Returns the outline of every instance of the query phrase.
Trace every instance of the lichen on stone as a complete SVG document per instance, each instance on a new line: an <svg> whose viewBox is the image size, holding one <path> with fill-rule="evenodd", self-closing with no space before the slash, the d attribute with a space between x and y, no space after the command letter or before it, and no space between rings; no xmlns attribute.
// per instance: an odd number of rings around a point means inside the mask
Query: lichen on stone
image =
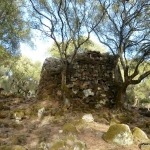
<svg viewBox="0 0 150 150"><path fill-rule="evenodd" d="M76 128L73 124L69 123L66 123L63 127L63 133L69 134L68 133L76 134L77 133L77 129Z"/></svg>
<svg viewBox="0 0 150 150"><path fill-rule="evenodd" d="M28 150L24 147L19 145L15 145L11 146L0 146L0 150Z"/></svg>
<svg viewBox="0 0 150 150"><path fill-rule="evenodd" d="M62 140L55 142L50 149L53 150L57 150L62 149L66 150L64 149L65 147L65 142Z"/></svg>
<svg viewBox="0 0 150 150"><path fill-rule="evenodd" d="M68 135L62 138L63 139L58 140L53 143L52 144L52 145L50 149L51 150L85 150L86 148L86 144L82 141L78 140L76 135Z"/></svg>
<svg viewBox="0 0 150 150"><path fill-rule="evenodd" d="M149 140L145 132L140 129L141 128L135 127L133 130L133 138L135 143L140 143L145 142Z"/></svg>
<svg viewBox="0 0 150 150"><path fill-rule="evenodd" d="M83 115L82 119L86 122L93 122L94 120L93 115L91 114L87 114Z"/></svg>
<svg viewBox="0 0 150 150"><path fill-rule="evenodd" d="M107 132L103 135L103 138L105 141L115 143L119 145L129 145L133 144L133 138L132 134L128 125L122 124L117 124L110 126L110 127Z"/></svg>

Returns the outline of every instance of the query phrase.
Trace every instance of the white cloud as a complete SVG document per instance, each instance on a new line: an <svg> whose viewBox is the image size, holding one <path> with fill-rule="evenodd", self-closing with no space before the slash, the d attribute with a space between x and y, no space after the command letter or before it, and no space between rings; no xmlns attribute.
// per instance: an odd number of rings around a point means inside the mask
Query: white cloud
<svg viewBox="0 0 150 150"><path fill-rule="evenodd" d="M30 47L28 44L22 43L21 44L20 50L21 50L22 55L27 57L34 61L38 61L43 62L45 59L46 58L50 56L51 55L48 55L47 51L49 47L51 47L53 43L52 40L46 41L45 41L41 39L36 39L38 38L34 39L34 41L33 41L35 46L34 47Z"/></svg>

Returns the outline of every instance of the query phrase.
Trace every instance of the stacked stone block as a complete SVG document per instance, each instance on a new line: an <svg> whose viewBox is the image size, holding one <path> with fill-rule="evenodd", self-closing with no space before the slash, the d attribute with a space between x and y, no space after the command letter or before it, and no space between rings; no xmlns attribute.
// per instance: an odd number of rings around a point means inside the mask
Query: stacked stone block
<svg viewBox="0 0 150 150"><path fill-rule="evenodd" d="M71 99L71 101L79 100L88 105L97 108L101 107L103 105L112 105L114 102L116 90L116 87L114 81L114 71L116 64L116 57L108 54L109 53L103 54L99 52L94 51L90 51L88 52L82 53L77 55L76 59L74 60L73 64L69 65L69 67L67 73L67 85L69 92L68 99ZM39 97L44 98L46 94L47 95L52 96L57 96L61 95L60 89L61 79L61 73L62 69L60 60L52 58L47 58L44 63L41 74L41 79L39 84L38 95Z"/></svg>

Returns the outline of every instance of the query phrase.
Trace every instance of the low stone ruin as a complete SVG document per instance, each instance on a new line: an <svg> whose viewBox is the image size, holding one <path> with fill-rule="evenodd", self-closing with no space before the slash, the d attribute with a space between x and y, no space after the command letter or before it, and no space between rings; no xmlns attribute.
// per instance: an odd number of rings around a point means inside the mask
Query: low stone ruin
<svg viewBox="0 0 150 150"><path fill-rule="evenodd" d="M115 103L114 98L115 100L116 87L114 81L114 71L116 64L116 57L108 54L109 53L102 54L99 52L93 51L89 51L77 55L76 59L74 60L73 64L69 65L67 73L67 88L66 92L67 94L67 98L72 102L70 103L82 104L86 104L93 107L98 108L102 106L103 105L112 105ZM41 74L41 78L39 83L38 94L37 94L39 99L45 99L53 97L58 100L61 96L61 92L60 88L61 84L61 73L62 69L61 62L59 59L53 58L47 58L44 63L42 69Z"/></svg>

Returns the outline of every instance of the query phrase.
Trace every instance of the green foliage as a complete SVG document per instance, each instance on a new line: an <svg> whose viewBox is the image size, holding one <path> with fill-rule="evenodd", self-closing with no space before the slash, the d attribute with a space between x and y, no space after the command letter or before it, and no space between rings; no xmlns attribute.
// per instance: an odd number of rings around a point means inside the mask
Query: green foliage
<svg viewBox="0 0 150 150"><path fill-rule="evenodd" d="M29 59L24 57L21 57L17 59L19 60L12 61L11 67L9 66L1 68L2 71L3 69L3 76L2 76L0 81L1 85L5 90L7 92L15 93L23 96L27 96L30 92L31 95L34 95L36 91L38 83L40 76L41 65L39 62L33 63Z"/></svg>
<svg viewBox="0 0 150 150"><path fill-rule="evenodd" d="M150 87L150 77L149 77L145 79L139 84L137 85L132 86L134 85L129 86L127 90L127 97L129 101L129 102L133 103L133 102L135 98L136 97L137 97L140 103L150 103L150 95L149 91Z"/></svg>
<svg viewBox="0 0 150 150"><path fill-rule="evenodd" d="M0 84L1 86L1 81L5 81L6 80L8 75L9 75L9 71L10 71L12 67L15 63L19 57L17 56L13 56L9 53L3 48L1 48L0 59Z"/></svg>
<svg viewBox="0 0 150 150"><path fill-rule="evenodd" d="M10 82L10 77L13 72L14 74L14 70L12 70L16 62L19 57L19 48L20 42L24 42L25 40L30 39L30 30L28 21L25 21L24 18L23 14L24 10L23 8L24 4L24 0L17 1L15 0L9 0L5 1L0 1L0 82L1 86L4 86L5 83L5 89L7 89L9 91L11 87Z"/></svg>
<svg viewBox="0 0 150 150"><path fill-rule="evenodd" d="M18 52L19 44L20 42L26 40L24 39L29 39L29 35L30 31L28 22L23 19L23 11L22 7L23 1L9 0L5 1L0 1L0 46L4 48L5 50L11 54L17 54ZM1 47L0 49L1 51Z"/></svg>
<svg viewBox="0 0 150 150"><path fill-rule="evenodd" d="M99 51L103 53L104 52L106 52L104 47L103 45L99 45L95 43L91 40L89 40L84 43L83 44L78 51L80 53L91 50L95 51ZM60 58L60 55L59 50L56 45L57 44L53 44L53 45L52 47L48 49L48 52L51 56L52 54L52 57ZM74 46L72 40L69 44L67 54L68 55L72 54L74 51ZM83 36L81 39L81 41L82 43L85 39ZM61 43L60 45L62 46Z"/></svg>
<svg viewBox="0 0 150 150"><path fill-rule="evenodd" d="M10 52L9 54L6 50L5 48L4 50L4 47L0 45L0 68L2 65L6 65L10 63L9 62L11 58Z"/></svg>
<svg viewBox="0 0 150 150"><path fill-rule="evenodd" d="M149 91L150 87L150 77L142 81L139 85L135 86L135 91L134 89L135 93L135 94L141 102L144 101L150 102L150 95Z"/></svg>

